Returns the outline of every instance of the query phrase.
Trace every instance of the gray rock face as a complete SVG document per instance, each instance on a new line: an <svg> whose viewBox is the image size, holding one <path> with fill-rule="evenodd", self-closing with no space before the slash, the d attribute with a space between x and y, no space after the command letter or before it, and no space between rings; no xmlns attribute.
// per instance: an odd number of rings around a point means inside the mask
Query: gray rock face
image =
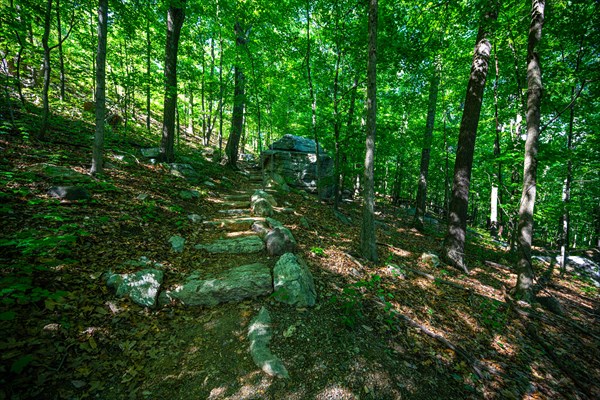
<svg viewBox="0 0 600 400"><path fill-rule="evenodd" d="M173 163L167 164L169 171L172 175L190 180L194 180L199 178L199 174L196 171L190 164Z"/></svg>
<svg viewBox="0 0 600 400"><path fill-rule="evenodd" d="M252 214L256 216L264 217L268 217L273 215L273 208L269 201L263 198L259 198L258 200L252 202L251 207Z"/></svg>
<svg viewBox="0 0 600 400"><path fill-rule="evenodd" d="M316 291L313 278L307 266L303 260L290 253L286 253L279 259L274 268L274 280L275 298L281 302L299 307L312 306L316 303Z"/></svg>
<svg viewBox="0 0 600 400"><path fill-rule="evenodd" d="M248 330L248 338L250 342L250 350L252 358L256 365L266 373L271 376L276 376L280 378L289 378L288 372L280 359L271 353L269 345L272 336L271 317L266 308L262 307L258 315L252 320Z"/></svg>
<svg viewBox="0 0 600 400"><path fill-rule="evenodd" d="M185 241L183 237L175 235L170 237L169 242L170 243L172 247L172 251L179 253L183 252Z"/></svg>
<svg viewBox="0 0 600 400"><path fill-rule="evenodd" d="M141 148L140 151L143 157L148 158L158 158L160 155L160 149L158 148Z"/></svg>
<svg viewBox="0 0 600 400"><path fill-rule="evenodd" d="M294 152L309 153L316 153L316 146L315 141L311 139L293 135L287 134L280 139L272 144L270 148L274 150L281 150ZM324 153L323 149L319 144L319 152Z"/></svg>
<svg viewBox="0 0 600 400"><path fill-rule="evenodd" d="M432 253L423 253L421 256L421 261L426 264L429 265L434 268L440 266L441 264L440 260L438 256Z"/></svg>
<svg viewBox="0 0 600 400"><path fill-rule="evenodd" d="M259 236L249 236L237 238L217 240L216 242L204 245L196 245L194 248L204 250L210 253L246 254L256 253L265 249L265 245Z"/></svg>
<svg viewBox="0 0 600 400"><path fill-rule="evenodd" d="M271 174L272 180L278 184L274 174L280 175L289 186L299 189L305 190L312 193L317 193L317 160L315 143L313 140L293 135L285 135L281 139L271 145L270 150L264 151L261 155L263 166L266 171ZM330 198L333 194L333 171L334 163L332 158L328 156L324 150L319 147L320 169L319 173L322 198Z"/></svg>
<svg viewBox="0 0 600 400"><path fill-rule="evenodd" d="M297 243L290 230L284 227L276 227L267 233L264 238L268 254L272 256L277 256L281 255L285 253L292 253L296 251Z"/></svg>
<svg viewBox="0 0 600 400"><path fill-rule="evenodd" d="M271 188L287 194L290 190L290 188L283 177L279 174L274 172L269 175L270 176L265 176L264 183L266 188Z"/></svg>
<svg viewBox="0 0 600 400"><path fill-rule="evenodd" d="M48 192L49 195L56 198L61 199L73 201L74 200L85 200L91 197L89 193L85 188L74 186L57 186L49 188Z"/></svg>
<svg viewBox="0 0 600 400"><path fill-rule="evenodd" d="M591 260L587 258L579 256L569 256L566 261L567 265L574 268L578 272L593 279L595 286L600 287L600 266ZM556 262L560 264L560 256L556 257Z"/></svg>
<svg viewBox="0 0 600 400"><path fill-rule="evenodd" d="M269 232L269 228L267 226L266 222L262 221L257 221L252 224L251 229L260 236L264 240L266 235Z"/></svg>
<svg viewBox="0 0 600 400"><path fill-rule="evenodd" d="M164 297L178 301L185 305L194 306L213 306L221 303L238 301L249 298L268 295L273 291L270 269L265 265L258 263L233 268L217 278L201 280L195 277L190 277L186 283L170 291L166 291ZM161 299L161 304L164 300L165 299Z"/></svg>
<svg viewBox="0 0 600 400"><path fill-rule="evenodd" d="M156 301L163 278L163 272L155 269L145 269L134 273L126 274L108 274L106 285L116 291L117 296L123 297L127 296L135 303L145 307L155 307Z"/></svg>
<svg viewBox="0 0 600 400"><path fill-rule="evenodd" d="M279 221L273 218L266 218L266 221L271 228L279 227L283 227L284 225Z"/></svg>
<svg viewBox="0 0 600 400"><path fill-rule="evenodd" d="M203 219L200 215L196 214L189 214L187 217L190 221L194 223L198 223L203 221Z"/></svg>
<svg viewBox="0 0 600 400"><path fill-rule="evenodd" d="M264 199L268 201L273 207L277 207L277 203L274 197L270 194L262 190L256 190L252 196L251 197L251 203L258 201L260 199Z"/></svg>
<svg viewBox="0 0 600 400"><path fill-rule="evenodd" d="M181 190L179 193L179 195L182 199L187 200L197 199L200 198L200 193L196 190Z"/></svg>

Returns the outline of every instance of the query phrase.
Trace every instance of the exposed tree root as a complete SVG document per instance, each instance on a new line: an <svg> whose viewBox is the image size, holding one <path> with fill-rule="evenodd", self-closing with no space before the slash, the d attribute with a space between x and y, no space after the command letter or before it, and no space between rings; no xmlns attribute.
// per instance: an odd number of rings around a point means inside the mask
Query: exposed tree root
<svg viewBox="0 0 600 400"><path fill-rule="evenodd" d="M408 317L393 309L390 310L395 317L402 322L407 325L417 329L426 335L436 340L453 351L467 362L476 375L481 379L486 379L488 374L499 376L504 376L505 374L490 366L484 364L477 360L461 347L450 342L442 336L430 331L429 329ZM377 305L387 310L387 307L385 303L379 300L373 300Z"/></svg>

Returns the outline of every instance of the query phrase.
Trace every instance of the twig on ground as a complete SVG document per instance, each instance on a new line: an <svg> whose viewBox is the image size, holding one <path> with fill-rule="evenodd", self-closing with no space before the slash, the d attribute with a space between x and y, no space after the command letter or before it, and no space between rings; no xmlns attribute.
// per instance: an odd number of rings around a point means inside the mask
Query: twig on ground
<svg viewBox="0 0 600 400"><path fill-rule="evenodd" d="M475 374L481 379L487 378L483 371L484 370L489 373L495 375L503 375L503 373L490 366L485 365L473 357L465 350L461 348L461 347L450 342L442 336L435 333L408 317L395 310L391 310L394 316L406 324L419 330L426 335L437 340L448 348L454 351L458 355L468 362ZM386 308L386 304L378 299L373 301L380 306Z"/></svg>

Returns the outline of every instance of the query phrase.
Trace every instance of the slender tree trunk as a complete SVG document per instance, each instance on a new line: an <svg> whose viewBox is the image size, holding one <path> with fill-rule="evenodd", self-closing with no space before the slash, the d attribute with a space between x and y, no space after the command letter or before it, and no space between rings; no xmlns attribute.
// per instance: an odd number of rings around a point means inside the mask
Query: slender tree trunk
<svg viewBox="0 0 600 400"><path fill-rule="evenodd" d="M44 81L42 95L42 100L43 104L41 125L38 137L40 140L44 140L48 128L49 110L49 90L51 73L50 54L51 50L49 44L49 37L51 25L52 0L47 0L44 21L44 31L42 39L43 53Z"/></svg>
<svg viewBox="0 0 600 400"><path fill-rule="evenodd" d="M14 32L18 43L19 47L17 54L16 69L16 80L17 90L22 106L25 106L25 99L22 91L21 70L22 55L24 48L24 44L23 39L16 28ZM14 7L13 0L11 0L10 5L13 10L18 17L20 23L23 24L23 19L19 15L18 11Z"/></svg>
<svg viewBox="0 0 600 400"><path fill-rule="evenodd" d="M219 156L222 157L223 128L223 116L224 92L223 69L223 44L222 31L220 26L219 31ZM217 2L217 21L219 18L219 5Z"/></svg>
<svg viewBox="0 0 600 400"><path fill-rule="evenodd" d="M60 0L56 0L57 27L58 41L59 64L60 74L60 100L63 101L65 100L65 72L63 52L62 41L63 41L62 34L61 21L60 4Z"/></svg>
<svg viewBox="0 0 600 400"><path fill-rule="evenodd" d="M375 229L375 217L374 213L375 205L374 180L374 156L375 150L377 101L376 84L377 37L378 11L378 0L369 0L369 18L368 29L369 33L368 52L367 81L367 130L365 163L363 193L363 217L360 240L361 254L367 259L374 262L378 260Z"/></svg>
<svg viewBox="0 0 600 400"><path fill-rule="evenodd" d="M237 161L239 149L239 145L243 130L245 98L245 77L239 61L234 67L234 99L232 117L232 123L231 132L226 147L226 151L228 158L228 165L235 169L237 166ZM239 22L235 24L236 42L236 46L238 49L238 55L242 54L242 47L246 45L246 36Z"/></svg>
<svg viewBox="0 0 600 400"><path fill-rule="evenodd" d="M342 53L339 44L337 44L336 49L337 54L335 68L333 95L333 106L334 140L335 153L334 157L334 209L338 210L339 200L339 196L340 162L340 138L341 122L339 112L338 96L339 86L339 77L341 58Z"/></svg>
<svg viewBox="0 0 600 400"><path fill-rule="evenodd" d="M448 229L444 242L444 248L443 257L447 263L461 269L466 273L469 273L464 258L464 251L468 210L468 199L476 136L488 68L491 47L487 37L491 21L496 19L496 13L487 13L483 18L478 32L472 66L466 94L465 104L461 123L454 172Z"/></svg>
<svg viewBox="0 0 600 400"><path fill-rule="evenodd" d="M417 192L415 212L413 224L418 231L423 231L424 227L424 216L426 212L427 187L429 166L432 141L435 121L437 97L438 95L440 79L439 72L439 67L436 62L434 68L433 74L431 78L428 104L428 108L426 126L423 139L423 145L421 158L420 173Z"/></svg>
<svg viewBox="0 0 600 400"><path fill-rule="evenodd" d="M93 148L92 162L90 174L95 175L103 172L104 124L106 111L105 106L105 68L106 62L107 30L108 0L99 0L98 13L98 41L96 67L96 91L95 95L96 101L96 121L95 138Z"/></svg>
<svg viewBox="0 0 600 400"><path fill-rule="evenodd" d="M540 41L544 19L545 0L532 0L531 22L528 39L527 74L528 89L527 108L527 138L525 146L525 157L524 162L523 185L519 211L518 238L518 261L517 268L518 276L515 291L515 297L529 302L533 296L533 285L534 273L531 260L531 249L533 230L533 215L536 196L537 164L538 141L540 132L540 108L542 93L542 81L538 49L538 45Z"/></svg>
<svg viewBox="0 0 600 400"><path fill-rule="evenodd" d="M315 141L316 165L317 194L320 200L322 198L321 187L321 163L319 151L319 143L317 130L316 107L317 109L316 100L316 94L315 96L311 72L311 47L310 26L311 22L310 15L310 7L311 1L307 0L306 4L307 32L307 51L306 55L307 77L311 102L311 133Z"/></svg>
<svg viewBox="0 0 600 400"><path fill-rule="evenodd" d="M562 225L560 241L561 245L560 252L560 271L563 276L566 271L566 262L568 257L570 236L569 238L570 224L570 219L569 204L571 200L572 165L572 160L571 156L573 148L573 143L574 105L570 108L569 123L567 138L567 167L566 176L564 184L562 202L563 200L563 214L561 219ZM574 102L575 92L575 88L573 85L571 92L571 102Z"/></svg>
<svg viewBox="0 0 600 400"><path fill-rule="evenodd" d="M151 52L152 46L150 28L151 4L151 0L147 0L146 21L146 128L150 133L151 121Z"/></svg>
<svg viewBox="0 0 600 400"><path fill-rule="evenodd" d="M202 76L201 77L201 101L200 105L201 109L201 115L202 133L204 147L209 145L210 137L207 133L207 127L206 108L205 103L206 105L205 96L205 69L206 67L204 51L202 51L201 54ZM201 37L201 43L203 40Z"/></svg>
<svg viewBox="0 0 600 400"><path fill-rule="evenodd" d="M500 145L500 141L501 127L499 122L498 109L498 93L499 71L498 57L497 54L496 43L494 43L495 80L494 81L494 106L495 128L494 155L497 164L496 181L494 185L492 185L491 196L490 221L489 228L492 236L496 237L501 224L499 221L498 208L498 204L501 203L501 195L498 189L502 187L502 164L499 158L501 154Z"/></svg>
<svg viewBox="0 0 600 400"><path fill-rule="evenodd" d="M166 83L165 87L164 106L162 137L160 148L161 157L165 162L174 162L175 117L177 105L177 58L180 35L185 16L185 0L171 0L168 11L167 20L167 33L165 53L165 79Z"/></svg>

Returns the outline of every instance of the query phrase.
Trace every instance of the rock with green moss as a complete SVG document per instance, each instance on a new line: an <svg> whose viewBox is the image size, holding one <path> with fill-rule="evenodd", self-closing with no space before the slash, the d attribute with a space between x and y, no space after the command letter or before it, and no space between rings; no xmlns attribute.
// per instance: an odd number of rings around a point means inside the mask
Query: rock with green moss
<svg viewBox="0 0 600 400"><path fill-rule="evenodd" d="M305 262L299 257L291 253L287 253L280 257L273 270L275 297L278 301L298 307L312 306L315 304L317 296L313 278Z"/></svg>
<svg viewBox="0 0 600 400"><path fill-rule="evenodd" d="M200 244L195 246L196 249L204 250L210 253L221 254L225 253L228 254L246 254L257 253L263 251L265 247L265 244L259 236L254 235L250 236L230 239L221 239L209 244Z"/></svg>
<svg viewBox="0 0 600 400"><path fill-rule="evenodd" d="M145 307L155 307L157 298L163 279L163 271L152 269L145 269L134 273L124 274L118 274L108 273L106 276L106 282L107 286L115 291L117 296L122 297L128 297L135 303Z"/></svg>

